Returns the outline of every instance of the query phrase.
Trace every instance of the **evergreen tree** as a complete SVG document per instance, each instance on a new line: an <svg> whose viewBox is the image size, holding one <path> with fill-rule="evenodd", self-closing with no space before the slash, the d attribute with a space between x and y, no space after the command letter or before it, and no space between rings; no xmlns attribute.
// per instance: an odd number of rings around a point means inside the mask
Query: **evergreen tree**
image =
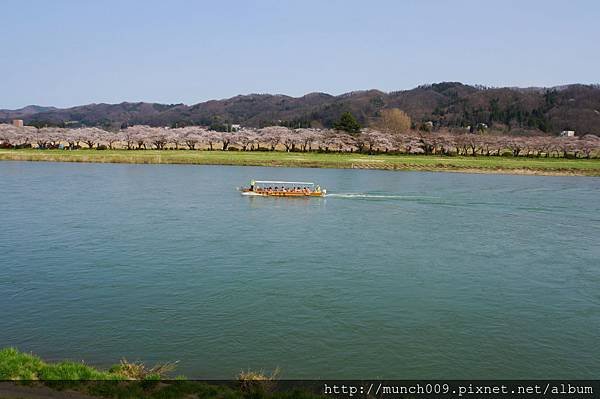
<svg viewBox="0 0 600 399"><path fill-rule="evenodd" d="M333 124L334 129L344 131L350 133L359 133L361 128L360 124L358 122L354 116L349 112L345 112L341 115L340 120Z"/></svg>

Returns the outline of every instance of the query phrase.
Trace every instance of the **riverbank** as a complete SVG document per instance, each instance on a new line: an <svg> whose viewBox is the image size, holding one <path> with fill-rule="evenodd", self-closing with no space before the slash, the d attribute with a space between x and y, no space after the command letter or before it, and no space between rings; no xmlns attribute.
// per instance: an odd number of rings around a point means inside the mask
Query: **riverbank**
<svg viewBox="0 0 600 399"><path fill-rule="evenodd" d="M569 175L600 176L600 159L529 158L523 157L489 157L485 156L473 157L458 156L454 157L414 155L370 155L351 153L308 153L219 151L159 150L71 150L1 149L0 160L71 162L161 164L233 165L242 166L293 167L377 169L388 170L460 172L467 173L495 173L541 175Z"/></svg>
<svg viewBox="0 0 600 399"><path fill-rule="evenodd" d="M107 370L101 370L87 365L82 362L66 361L49 363L32 354L24 353L12 348L0 349L0 398L34 398L41 399L63 397L74 399L82 399L99 397L108 398L131 398L154 397L167 398L212 397L237 399L248 398L260 399L293 398L315 399L321 397L305 391L277 391L276 386L275 375L270 376L259 373L243 372L230 381L223 381L219 384L187 380L183 377L172 378L166 374L174 369L173 364L160 365L149 368L140 363L121 362Z"/></svg>

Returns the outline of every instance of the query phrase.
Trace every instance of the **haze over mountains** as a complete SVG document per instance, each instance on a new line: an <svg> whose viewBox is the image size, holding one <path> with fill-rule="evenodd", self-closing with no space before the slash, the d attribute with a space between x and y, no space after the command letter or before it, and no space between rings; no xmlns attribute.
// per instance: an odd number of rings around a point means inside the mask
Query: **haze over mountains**
<svg viewBox="0 0 600 399"><path fill-rule="evenodd" d="M192 105L147 103L91 104L62 109L32 105L16 110L0 110L0 120L5 122L15 118L24 119L26 124L39 125L124 127L128 125L141 124L167 126L231 124L258 127L276 124L294 126L331 127L344 111L351 111L362 125L366 125L377 116L382 108L400 108L409 114L416 125L429 121L440 127L464 127L485 123L492 128L517 133L536 130L555 134L565 129L575 130L579 136L590 133L600 135L600 86L576 84L549 88L489 88L467 85L456 82L443 82L438 84L425 85L409 90L386 93L378 90L357 91L335 96L324 93L310 93L298 98L282 95L260 94L241 95L223 100L213 100Z"/></svg>

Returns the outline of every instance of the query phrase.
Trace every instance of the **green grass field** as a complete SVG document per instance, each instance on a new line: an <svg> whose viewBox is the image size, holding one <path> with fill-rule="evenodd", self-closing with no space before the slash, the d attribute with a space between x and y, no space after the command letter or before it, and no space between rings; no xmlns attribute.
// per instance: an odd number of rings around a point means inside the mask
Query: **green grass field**
<svg viewBox="0 0 600 399"><path fill-rule="evenodd" d="M600 176L600 159L529 158L519 157L455 156L457 157L412 155L371 155L347 153L315 153L257 152L225 151L153 150L69 150L1 149L0 160L50 161L67 162L131 163L223 165L302 167L345 168L465 172L480 173L504 173L560 175L583 175Z"/></svg>

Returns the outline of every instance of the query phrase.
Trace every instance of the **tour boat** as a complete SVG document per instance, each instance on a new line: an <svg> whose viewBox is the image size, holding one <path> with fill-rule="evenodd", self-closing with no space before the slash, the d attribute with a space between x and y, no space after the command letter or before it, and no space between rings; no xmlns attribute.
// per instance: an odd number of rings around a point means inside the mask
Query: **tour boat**
<svg viewBox="0 0 600 399"><path fill-rule="evenodd" d="M286 197L322 197L326 194L326 190L311 182L297 182L275 181L261 181L251 180L249 187L243 187L240 189L242 195L251 196L263 196Z"/></svg>

